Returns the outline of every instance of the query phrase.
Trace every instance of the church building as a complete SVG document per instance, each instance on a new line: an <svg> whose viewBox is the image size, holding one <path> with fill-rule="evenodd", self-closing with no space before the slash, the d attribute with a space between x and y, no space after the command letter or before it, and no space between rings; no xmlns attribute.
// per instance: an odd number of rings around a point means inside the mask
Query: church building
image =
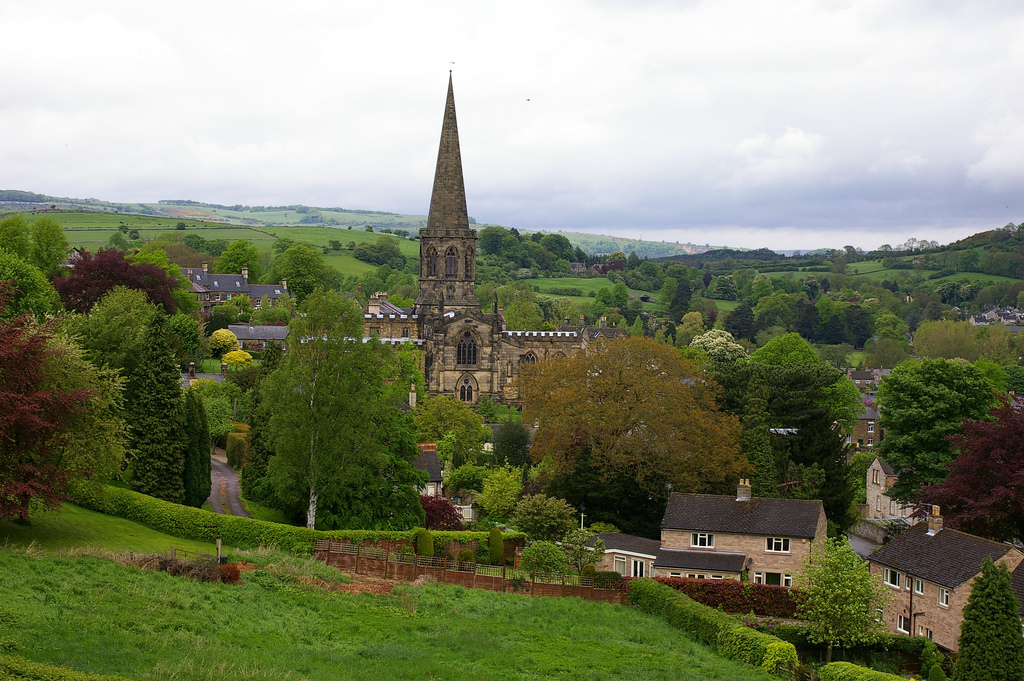
<svg viewBox="0 0 1024 681"><path fill-rule="evenodd" d="M625 330L610 329L602 322L598 328L585 326L581 317L579 325L562 327L557 331L508 331L496 295L491 313L483 313L475 294L475 261L477 233L470 228L463 177L452 82L450 77L432 193L426 227L420 230L419 292L412 308L400 308L388 302L385 293L375 293L370 298L364 314L364 332L367 337L377 336L383 342L414 342L423 351L423 366L427 389L432 394L448 394L468 403L477 403L483 394L498 402L514 399L510 386L523 366L549 358L570 356L598 338L625 335Z"/></svg>

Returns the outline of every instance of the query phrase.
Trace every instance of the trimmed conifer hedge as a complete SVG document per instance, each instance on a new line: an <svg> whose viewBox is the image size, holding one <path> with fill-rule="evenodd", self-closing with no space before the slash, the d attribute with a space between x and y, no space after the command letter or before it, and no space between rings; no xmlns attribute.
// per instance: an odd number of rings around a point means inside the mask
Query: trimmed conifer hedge
<svg viewBox="0 0 1024 681"><path fill-rule="evenodd" d="M818 671L820 681L905 681L904 677L870 669L847 662L832 662L821 667Z"/></svg>
<svg viewBox="0 0 1024 681"><path fill-rule="evenodd" d="M775 674L787 676L798 662L795 646L772 635L760 632L745 626L736 618L724 612L702 604L668 586L651 579L630 580L626 597L628 602L643 611L664 618L672 625L687 632L703 643L716 647L723 656L763 668Z"/></svg>
<svg viewBox="0 0 1024 681"><path fill-rule="evenodd" d="M275 546L280 550L299 555L312 555L314 541L321 539L346 540L357 542L387 540L413 542L417 530L340 530L322 531L235 516L216 514L205 510L167 502L122 488L78 482L69 489L75 503L87 509L137 522L165 534L190 540L212 542L219 538L230 546L247 549L263 546ZM468 543L474 540L482 543L488 540L488 532L454 531L434 531L433 536L435 541ZM514 541L526 538L524 533L504 533L502 539Z"/></svg>

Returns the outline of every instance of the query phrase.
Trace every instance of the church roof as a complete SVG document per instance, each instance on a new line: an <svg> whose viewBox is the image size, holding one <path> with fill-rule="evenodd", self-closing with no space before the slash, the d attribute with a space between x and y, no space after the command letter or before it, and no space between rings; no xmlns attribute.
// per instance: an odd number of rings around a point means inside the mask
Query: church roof
<svg viewBox="0 0 1024 681"><path fill-rule="evenodd" d="M427 222L427 229L456 230L469 230L469 224L458 135L452 80L450 75L448 90L432 193Z"/></svg>

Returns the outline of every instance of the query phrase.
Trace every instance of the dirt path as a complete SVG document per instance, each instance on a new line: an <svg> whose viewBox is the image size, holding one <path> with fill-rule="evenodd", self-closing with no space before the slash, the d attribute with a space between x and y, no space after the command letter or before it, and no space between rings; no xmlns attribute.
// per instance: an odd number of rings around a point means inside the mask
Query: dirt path
<svg viewBox="0 0 1024 681"><path fill-rule="evenodd" d="M251 517L240 500L240 494L237 471L228 466L223 458L223 450L218 449L211 459L211 493L208 500L212 511L216 513L247 517Z"/></svg>

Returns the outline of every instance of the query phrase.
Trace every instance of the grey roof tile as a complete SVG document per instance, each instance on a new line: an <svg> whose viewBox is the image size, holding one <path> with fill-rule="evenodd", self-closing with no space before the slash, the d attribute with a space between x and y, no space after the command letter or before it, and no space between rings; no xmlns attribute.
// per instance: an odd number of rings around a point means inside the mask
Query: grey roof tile
<svg viewBox="0 0 1024 681"><path fill-rule="evenodd" d="M655 567L716 571L738 573L743 570L746 558L746 554L729 552L701 551L661 548L655 561Z"/></svg>
<svg viewBox="0 0 1024 681"><path fill-rule="evenodd" d="M764 498L753 498L748 501L737 501L734 496L673 493L670 498L666 508L661 527L667 529L810 538L815 538L820 515L824 509L819 500L807 500Z"/></svg>

